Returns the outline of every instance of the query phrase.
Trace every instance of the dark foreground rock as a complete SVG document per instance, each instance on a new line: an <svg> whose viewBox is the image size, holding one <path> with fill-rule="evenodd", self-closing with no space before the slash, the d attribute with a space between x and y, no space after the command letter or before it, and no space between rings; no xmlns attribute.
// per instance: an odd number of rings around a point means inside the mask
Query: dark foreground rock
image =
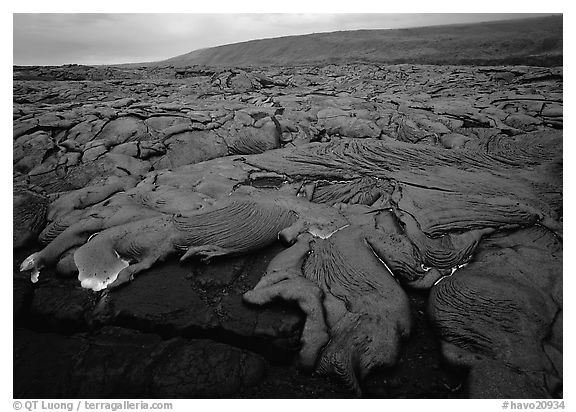
<svg viewBox="0 0 576 412"><path fill-rule="evenodd" d="M271 305L263 309L243 304L241 294L255 285L259 279L268 259L283 247L276 245L253 256L226 259L209 265L200 262L186 265L171 262L155 267L139 278L141 282L113 291L96 292L80 287L76 280L63 280L49 277L40 281L32 292L29 281L18 275L14 294L18 299L18 313L26 312L26 321L43 330L56 330L66 333L73 333L95 330L104 325L124 326L166 337L206 337L249 348L276 362L289 363L293 353L297 350L302 316L298 309L289 306Z"/></svg>
<svg viewBox="0 0 576 412"><path fill-rule="evenodd" d="M464 396L462 389L463 375L443 367L438 346L424 313L426 307L427 293L409 293L414 321L414 331L402 352L398 367L392 370L376 371L367 378L364 395L368 397L387 398L451 398ZM33 332L21 323L15 330L14 348L15 354L14 385L14 396L25 398L52 397L56 398L74 396L65 384L69 383L68 376L78 352L83 347L80 343L93 338L85 333L69 333ZM103 358L115 357L113 348L119 347L118 356L125 356L129 359L134 359L128 352L132 351L141 356L136 365L132 364L129 369L133 370L126 382L142 382L142 368L136 366L141 363L147 364L151 354L146 350L164 341L159 335L128 330L121 328L109 328L102 337L98 335L99 345L106 344L104 351L93 344L92 354L104 355L92 357L92 363L84 363L89 370L83 369L84 383L74 386L75 390L81 385L89 396L97 396L96 388L102 393L101 397L118 396L151 397L150 392L142 393L143 387L130 389L121 382L113 381L110 370L106 374L107 380L99 379L92 371L103 374L104 364ZM323 376L307 373L285 363L268 365L263 379L253 386L239 386L237 391L225 396L240 398L347 398L355 396L342 385ZM109 386L114 382L125 394L110 395L115 391ZM114 369L116 375L127 374L128 370ZM117 365L128 364L116 359ZM180 346L175 344L171 348L177 350ZM160 363L168 358L158 358ZM165 354L172 353L169 347ZM181 341L173 338L170 342Z"/></svg>
<svg viewBox="0 0 576 412"><path fill-rule="evenodd" d="M191 340L175 339L163 341L157 335L145 334L121 328L105 328L93 335L74 335L70 337L52 334L43 334L17 329L14 340L15 377L14 398L92 398L97 394L99 398L146 398L150 397L185 398L227 397L260 381L265 373L267 365L263 359L255 354L220 343L207 340Z"/></svg>

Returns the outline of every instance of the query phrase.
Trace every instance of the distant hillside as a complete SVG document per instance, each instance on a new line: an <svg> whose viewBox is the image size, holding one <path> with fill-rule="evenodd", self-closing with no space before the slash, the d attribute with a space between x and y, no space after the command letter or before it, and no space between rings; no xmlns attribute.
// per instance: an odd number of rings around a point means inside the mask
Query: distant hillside
<svg viewBox="0 0 576 412"><path fill-rule="evenodd" d="M278 65L292 65L314 63L335 63L357 61L388 63L445 64L476 64L481 65L504 64L520 64L546 66L562 65L563 23L561 15L547 17L471 24L438 26L405 29L344 31L257 40L198 50L153 64L181 66L190 65L231 66Z"/></svg>

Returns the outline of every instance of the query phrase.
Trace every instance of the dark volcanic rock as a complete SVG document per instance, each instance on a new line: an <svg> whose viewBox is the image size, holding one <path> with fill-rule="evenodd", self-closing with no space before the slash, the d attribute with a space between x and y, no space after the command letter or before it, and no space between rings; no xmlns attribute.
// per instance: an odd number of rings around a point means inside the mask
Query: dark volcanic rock
<svg viewBox="0 0 576 412"><path fill-rule="evenodd" d="M218 318L212 309L201 297L187 278L186 269L182 268L179 263L171 262L164 265L153 268L139 278L140 282L134 284L109 293L106 300L112 311L117 322L129 325L136 325L143 330L171 334L180 334L192 328L205 329L210 329L218 327Z"/></svg>
<svg viewBox="0 0 576 412"><path fill-rule="evenodd" d="M69 393L71 397L88 397L95 393L103 397L145 397L149 386L154 363L160 347L164 344L158 335L150 334L144 334L130 329L114 328L105 328L92 336L82 336L82 348L72 357L75 361L74 367L71 372Z"/></svg>
<svg viewBox="0 0 576 412"><path fill-rule="evenodd" d="M15 329L13 343L14 347L14 382L13 393L15 398L62 398L71 397L69 376L74 367L76 355L82 350L83 344L82 338L59 335L53 333L41 334L25 329Z"/></svg>
<svg viewBox="0 0 576 412"><path fill-rule="evenodd" d="M119 81L116 85L105 81L94 81L87 87L62 81L52 82L15 81L14 134L14 166L23 173L29 173L32 181L51 192L81 187L95 177L118 173L117 166L135 174L134 168L121 165L82 167L83 162L92 162L109 152L122 154L151 162L155 169L169 168L234 153L255 153L282 145L315 139L379 137L383 134L402 141L461 146L462 138L453 144L454 134L476 138L480 128L510 134L547 128L562 128L561 74L555 69L527 68L514 74L517 78L510 86L493 82L490 70L471 67L397 65L377 68L369 65L323 66L313 71L316 85L294 79L313 79L306 68L286 68L281 71L222 71L214 78L219 87L215 90L207 77L199 77L197 83L176 79L169 68L139 73L140 82ZM46 92L53 98L49 108L38 107L36 97L46 103ZM238 89L251 94L245 98L221 91ZM64 100L90 103L79 107L76 103L54 103L54 97ZM130 142L140 142L140 146L122 147ZM293 78L291 88L285 85L289 77ZM540 95L532 94L536 82ZM71 72L78 68L68 67L60 70ZM145 148L148 143L154 147L153 152ZM21 95L30 101L19 101Z"/></svg>
<svg viewBox="0 0 576 412"><path fill-rule="evenodd" d="M30 308L30 315L36 323L40 324L42 328L49 330L51 328L63 331L87 329L92 321L92 313L96 308L101 297L90 290L80 287L76 281L68 281L64 283L60 282L56 279L51 279L39 284L34 290L34 294Z"/></svg>
<svg viewBox="0 0 576 412"><path fill-rule="evenodd" d="M41 334L19 329L15 331L15 381L14 396L18 398L84 398L88 397L115 398L138 398L159 397L173 398L208 397L227 397L258 382L263 376L267 366L265 361L257 355L227 345L206 340L194 340L174 339L164 342L156 335L140 333L132 330L119 328L106 328L94 335L75 335L68 337L52 334Z"/></svg>
<svg viewBox="0 0 576 412"><path fill-rule="evenodd" d="M290 385L283 393L317 394L336 393L316 389L318 378L295 374L287 365L297 358L301 366L331 373L358 393L381 396L417 396L562 397L563 72L561 67L384 65L356 63L254 68L156 67L16 67L14 71L13 144L14 190L14 271L41 270L40 282L31 285L25 273L13 275L15 338L15 395L41 397L208 397L274 395L274 385ZM429 315L439 343L429 333L408 335L411 321L426 322L423 310L415 312L412 288L418 288L420 309L430 290ZM247 389L263 377L265 358L275 364L272 383ZM439 363L440 353L457 372L455 377ZM55 367L53 382L46 376Z"/></svg>
<svg viewBox="0 0 576 412"><path fill-rule="evenodd" d="M184 266L174 261L151 269L132 285L109 293L106 298L106 316L112 316L107 322L123 325L136 325L141 330L170 335L201 336L214 337L218 339L263 351L265 355L277 360L296 349L301 321L298 311L282 306L263 309L248 306L242 302L241 293L256 283L259 278L258 272L246 271L254 267L250 264L235 272L225 272L228 268L226 263L216 263L216 267L199 263ZM224 285L212 282L208 284L201 279L206 279L205 271L212 273L218 271L218 265L224 277L239 277ZM194 279L199 274L201 281Z"/></svg>
<svg viewBox="0 0 576 412"><path fill-rule="evenodd" d="M22 312L25 301L31 300L30 312L31 320L45 330L51 328L63 331L74 331L89 330L100 325L120 325L166 336L210 337L253 349L275 361L286 362L297 348L302 318L298 310L287 305L272 305L266 308L251 307L242 302L241 294L256 284L272 252L279 249L274 245L269 251L247 258L227 258L209 265L200 262L185 265L175 262L168 262L151 269L140 277L138 282L111 292L95 292L80 287L76 280L64 281L49 276L41 280L31 296L31 283L20 275L15 283L15 306L18 302L18 313Z"/></svg>
<svg viewBox="0 0 576 412"><path fill-rule="evenodd" d="M163 351L167 355L165 359L159 358L153 372L151 395L159 397L172 398L209 398L228 397L239 391L258 383L264 375L266 368L266 362L257 355L219 343L202 340L194 340L189 342L181 341L174 342Z"/></svg>
<svg viewBox="0 0 576 412"><path fill-rule="evenodd" d="M12 280L13 284L13 314L14 324L17 325L23 317L24 318L28 313L31 300L32 302L33 290L33 285L30 281L29 277L19 273L15 273Z"/></svg>

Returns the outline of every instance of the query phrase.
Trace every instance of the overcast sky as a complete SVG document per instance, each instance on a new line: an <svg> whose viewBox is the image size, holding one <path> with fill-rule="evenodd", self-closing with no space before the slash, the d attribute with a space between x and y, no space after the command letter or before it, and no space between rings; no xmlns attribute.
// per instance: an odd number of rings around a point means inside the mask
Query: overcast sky
<svg viewBox="0 0 576 412"><path fill-rule="evenodd" d="M57 65L70 63L83 64L105 64L154 61L161 60L202 48L255 39L343 30L366 29L385 29L487 21L538 16L543 14L470 13L466 14L243 14L90 14L86 13L70 14L13 14L13 63L17 65Z"/></svg>

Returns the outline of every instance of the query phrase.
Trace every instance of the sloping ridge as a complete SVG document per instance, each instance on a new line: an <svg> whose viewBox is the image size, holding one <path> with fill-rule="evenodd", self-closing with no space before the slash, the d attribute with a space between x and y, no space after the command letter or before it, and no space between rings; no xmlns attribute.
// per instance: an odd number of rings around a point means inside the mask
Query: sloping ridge
<svg viewBox="0 0 576 412"><path fill-rule="evenodd" d="M563 29L563 15L482 23L423 27L406 29L342 31L256 40L197 50L153 64L162 65L186 66L190 65L235 66L276 65L318 63L336 63L358 61L385 63L444 64L521 64L545 66L562 65Z"/></svg>

